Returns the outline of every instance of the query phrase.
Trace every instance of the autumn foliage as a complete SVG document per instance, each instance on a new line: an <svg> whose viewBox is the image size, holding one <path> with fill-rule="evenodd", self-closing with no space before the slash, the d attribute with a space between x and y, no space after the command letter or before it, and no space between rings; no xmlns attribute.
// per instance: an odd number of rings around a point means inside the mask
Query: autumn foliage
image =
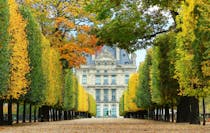
<svg viewBox="0 0 210 133"><path fill-rule="evenodd" d="M40 20L35 16L39 13L34 11L35 9L29 6L32 1L28 0L23 2L21 1L16 2L15 0L5 0L0 2L1 6L4 5L0 9L0 20L1 27L0 28L0 103L0 121L1 123L3 112L3 103L7 100L9 101L8 110L8 118L11 123L12 121L12 102L23 103L30 104L30 110L34 105L34 109L39 108L40 113L46 112L42 115L49 115L49 110L42 112L43 108L48 109L52 108L66 111L85 112L85 113L93 116L95 115L96 105L94 98L89 94L85 90L82 86L80 86L76 77L74 74L73 69L69 69L85 63L85 55L94 53L97 40L95 36L89 34L91 27L87 25L76 25L73 21L69 21L63 17L56 17L54 25L50 28L55 29L46 33ZM69 37L61 35L61 26L66 26L69 30L76 27L78 31L76 36ZM46 22L49 18L45 16L46 21L41 22ZM63 62L68 62L67 67ZM45 2L42 4L50 4ZM46 15L46 14L38 14L40 15ZM37 0L36 2L42 2Z"/></svg>
<svg viewBox="0 0 210 133"><path fill-rule="evenodd" d="M138 75L139 77L138 73L134 73L136 74L132 74L129 79L128 87L124 92L120 99L120 115L125 115L125 113L130 112L136 112L143 109L140 109L142 108L137 107L137 105L135 101L137 99L136 94L138 92L136 92L138 88Z"/></svg>
<svg viewBox="0 0 210 133"><path fill-rule="evenodd" d="M98 40L94 34L93 36L90 32L92 28L92 23L97 23L94 18L93 14L87 12L85 9L86 4L91 1L52 1L48 0L44 1L40 0L32 1L33 0L28 0L25 4L31 7L34 13L42 28L42 32L49 41L51 46L57 49L60 53L60 58L64 63L66 68L78 67L82 64L86 64L86 60L85 56L88 54L94 54L97 47L96 44ZM36 8L32 8L34 4L37 4ZM49 11L49 7L51 7L52 11Z"/></svg>
<svg viewBox="0 0 210 133"><path fill-rule="evenodd" d="M29 81L27 79L27 74L29 74L30 69L29 65L28 50L28 42L27 37L25 31L26 26L26 22L23 18L18 10L18 6L15 0L8 0L10 17L9 21L9 25L8 32L11 37L11 39L9 42L9 47L11 50L10 65L11 63L10 72L9 88L8 93L8 98L12 98L17 99L22 95L26 94L28 89L29 83ZM17 24L18 22L18 26Z"/></svg>

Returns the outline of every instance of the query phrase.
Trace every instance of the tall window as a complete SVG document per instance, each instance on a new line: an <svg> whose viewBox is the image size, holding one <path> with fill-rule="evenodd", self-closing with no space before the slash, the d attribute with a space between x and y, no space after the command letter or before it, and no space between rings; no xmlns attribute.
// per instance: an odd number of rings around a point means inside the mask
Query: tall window
<svg viewBox="0 0 210 133"><path fill-rule="evenodd" d="M104 102L108 102L108 89L104 89Z"/></svg>
<svg viewBox="0 0 210 133"><path fill-rule="evenodd" d="M99 104L98 106L97 104L96 109L96 116L99 117L101 116L101 112L100 109L101 109Z"/></svg>
<svg viewBox="0 0 210 133"><path fill-rule="evenodd" d="M100 97L101 93L100 95L100 89L96 89L96 101L100 101Z"/></svg>
<svg viewBox="0 0 210 133"><path fill-rule="evenodd" d="M104 75L104 85L108 85L108 75Z"/></svg>
<svg viewBox="0 0 210 133"><path fill-rule="evenodd" d="M112 89L112 101L116 101L116 89Z"/></svg>
<svg viewBox="0 0 210 133"><path fill-rule="evenodd" d="M87 84L87 75L82 75L82 84Z"/></svg>
<svg viewBox="0 0 210 133"><path fill-rule="evenodd" d="M95 85L96 83L96 85L100 85L101 84L101 80L100 75L96 75Z"/></svg>
<svg viewBox="0 0 210 133"><path fill-rule="evenodd" d="M130 75L125 75L125 84L128 84L129 76Z"/></svg>
<svg viewBox="0 0 210 133"><path fill-rule="evenodd" d="M116 117L116 105L112 105L111 110L111 115L112 117Z"/></svg>
<svg viewBox="0 0 210 133"><path fill-rule="evenodd" d="M108 117L106 116L110 116L109 115L108 105L104 105L103 112L103 116Z"/></svg>
<svg viewBox="0 0 210 133"><path fill-rule="evenodd" d="M112 80L111 84L114 85L116 84L116 75L112 75Z"/></svg>

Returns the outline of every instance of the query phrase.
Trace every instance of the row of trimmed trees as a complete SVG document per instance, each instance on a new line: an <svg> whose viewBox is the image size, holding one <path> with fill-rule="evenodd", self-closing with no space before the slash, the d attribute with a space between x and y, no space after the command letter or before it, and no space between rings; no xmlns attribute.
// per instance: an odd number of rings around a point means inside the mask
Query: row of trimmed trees
<svg viewBox="0 0 210 133"><path fill-rule="evenodd" d="M144 62L140 63L138 74L135 74L130 77L128 88L124 93L120 101L120 113L126 117L134 117L143 118L148 117L157 120L174 121L174 109L178 110L177 111L177 115L176 122L189 122L193 124L200 124L199 105L199 99L203 99L203 114L205 114L205 105L204 98L210 95L210 88L209 71L208 73L210 67L209 52L210 45L199 43L195 40L192 44L182 43L178 42L182 39L180 35L181 33L170 32L160 35L155 39L153 47L147 50L147 54ZM172 114L170 119L169 109L171 109ZM203 119L205 125L205 116Z"/></svg>
<svg viewBox="0 0 210 133"><path fill-rule="evenodd" d="M2 0L0 3L0 43L0 124L5 122L3 108L4 103L8 102L8 115L7 122L11 125L13 120L12 115L12 103L17 103L17 117L16 115L17 124L19 121L19 104L23 102L23 122L25 122L25 112L26 104L30 104L30 114L29 121L31 121L32 105L34 108L34 120L36 121L37 110L39 107L39 117L40 121L49 121L49 113L52 109L53 120L73 118L73 116L79 115L85 117L95 116L96 105L95 101L91 95L86 92L79 84L71 69L67 69L65 66L64 60L61 60L58 50L52 47L50 43L43 35L40 27L33 16L29 8L19 5L13 0Z"/></svg>
<svg viewBox="0 0 210 133"><path fill-rule="evenodd" d="M209 0L142 0L140 1L136 0L132 1L126 0L114 0L111 2L100 2L96 0L89 5L88 9L94 13L95 13L99 20L107 20L101 28L97 26L95 32L100 40L99 43L104 43L111 46L117 46L132 52L140 48L144 48L151 45L152 42L155 46L149 51L144 63L142 63L139 72L139 87L137 90L135 101L138 107L146 109L159 108L166 108L167 111L170 106L172 108L177 107L177 121L180 122L186 121L191 123L200 124L199 120L198 103L199 98L203 98L202 102L205 104L205 98L210 95L210 29L209 31L210 23L210 4ZM205 115L205 107L203 110Z"/></svg>
<svg viewBox="0 0 210 133"><path fill-rule="evenodd" d="M128 88L123 92L123 94L120 99L119 108L120 115L125 117L126 118L134 117L135 118L144 118L145 112L146 111L142 108L138 107L136 103L135 102L137 90L138 84L139 74L137 73L135 73L130 76L128 84Z"/></svg>

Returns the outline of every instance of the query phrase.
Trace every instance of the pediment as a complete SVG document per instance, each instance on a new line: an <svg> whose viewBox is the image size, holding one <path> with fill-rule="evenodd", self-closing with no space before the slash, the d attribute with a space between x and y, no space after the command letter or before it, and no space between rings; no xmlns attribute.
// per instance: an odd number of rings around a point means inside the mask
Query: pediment
<svg viewBox="0 0 210 133"><path fill-rule="evenodd" d="M110 52L106 49L104 49L96 58L96 60L114 60L114 58Z"/></svg>

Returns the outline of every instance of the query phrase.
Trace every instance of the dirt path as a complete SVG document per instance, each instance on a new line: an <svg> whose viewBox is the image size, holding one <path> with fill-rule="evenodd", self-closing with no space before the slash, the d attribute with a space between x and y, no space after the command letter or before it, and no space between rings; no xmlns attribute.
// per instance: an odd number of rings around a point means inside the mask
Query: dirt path
<svg viewBox="0 0 210 133"><path fill-rule="evenodd" d="M141 132L150 133L160 133L158 132L165 133L210 133L210 124L209 124L205 126L200 125L180 124L172 123L160 122L144 120L130 119L96 119L92 118L94 119L82 119L66 121L49 122L39 123L12 125L14 126L6 126L0 127L0 133L143 133Z"/></svg>

